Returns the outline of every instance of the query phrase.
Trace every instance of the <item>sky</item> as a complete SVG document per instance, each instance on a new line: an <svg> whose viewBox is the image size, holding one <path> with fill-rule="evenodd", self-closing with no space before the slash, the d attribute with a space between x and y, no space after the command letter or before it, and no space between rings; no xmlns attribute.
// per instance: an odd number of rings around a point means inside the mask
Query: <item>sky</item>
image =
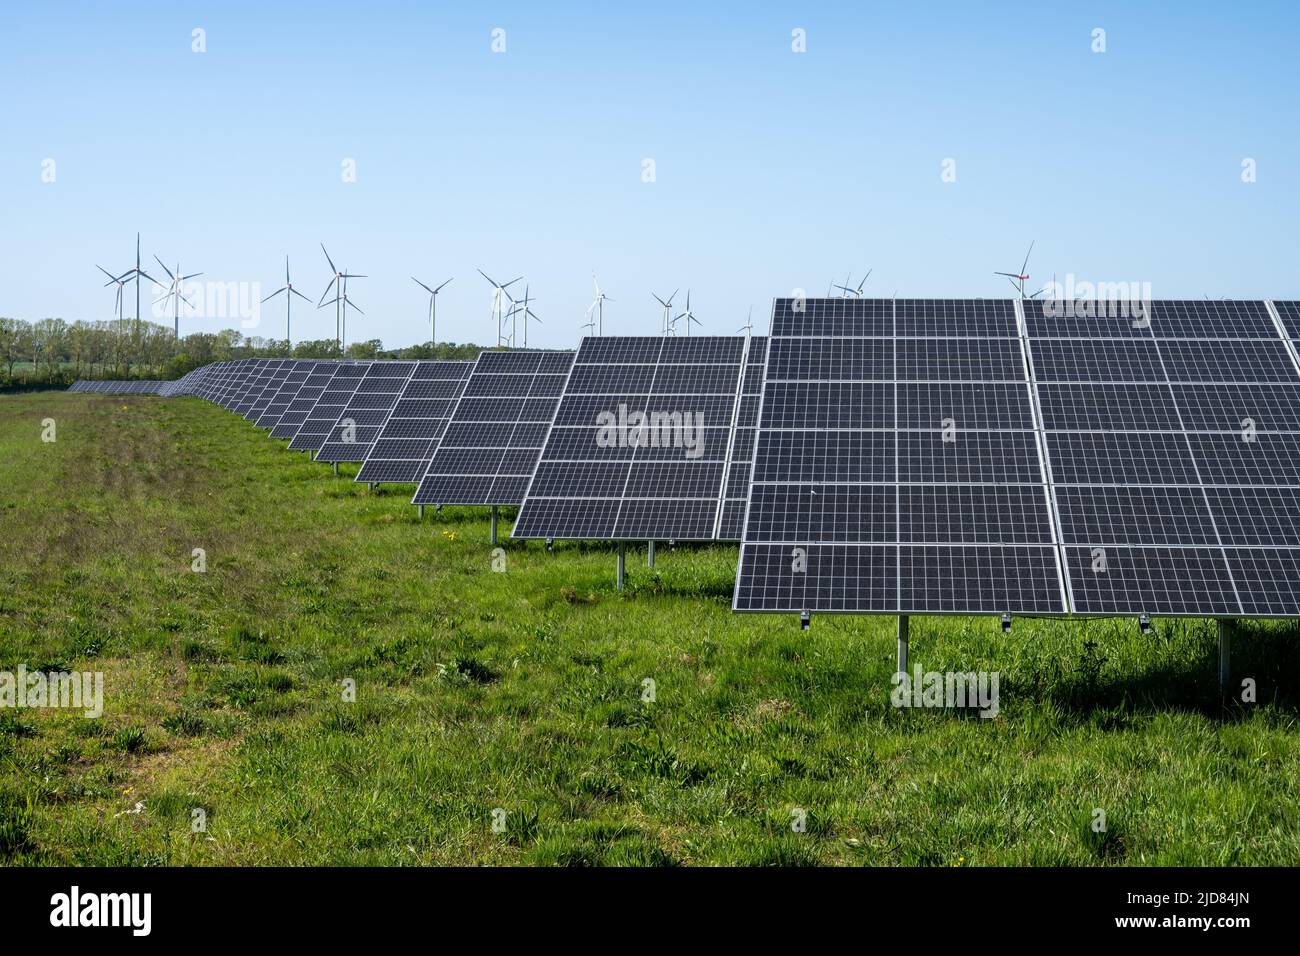
<svg viewBox="0 0 1300 956"><path fill-rule="evenodd" d="M755 331L766 331L772 298L871 274L863 292L883 296L1005 296L1013 291L994 271L1017 271L1032 240L1031 287L1049 280L1149 283L1153 297L1300 298L1295 225L1300 221L1300 89L1295 72L1300 8L1282 3L850 3L622 4L236 3L33 3L6 5L0 36L0 316L107 320L114 302L95 264L119 274L134 265L135 232L156 277L152 255L252 297L283 286L284 256L313 307L295 299L293 339L333 337L334 309L314 307L331 276L320 243L354 279L348 339L381 338L390 348L428 340L427 295L410 280L452 281L439 297L438 340L494 344L490 285L475 270L528 287L539 320L529 331L530 346L574 347L600 276L607 334L655 334L663 317L650 292L690 294L700 333L737 333L753 307ZM246 334L284 337L283 296L247 316L182 314L181 333L237 327Z"/></svg>

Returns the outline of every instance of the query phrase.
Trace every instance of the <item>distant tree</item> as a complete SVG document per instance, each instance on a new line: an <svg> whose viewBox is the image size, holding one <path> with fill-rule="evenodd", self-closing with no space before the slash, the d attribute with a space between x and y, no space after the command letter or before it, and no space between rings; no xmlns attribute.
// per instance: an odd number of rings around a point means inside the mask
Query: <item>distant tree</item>
<svg viewBox="0 0 1300 956"><path fill-rule="evenodd" d="M361 342L355 342L348 346L346 350L347 357L355 359L376 359L383 350L382 340L372 339Z"/></svg>

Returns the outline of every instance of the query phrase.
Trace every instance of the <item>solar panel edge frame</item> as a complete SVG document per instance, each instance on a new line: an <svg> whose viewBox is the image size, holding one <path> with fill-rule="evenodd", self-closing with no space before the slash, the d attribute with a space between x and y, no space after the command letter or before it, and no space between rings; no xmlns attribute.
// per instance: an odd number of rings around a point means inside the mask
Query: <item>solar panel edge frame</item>
<svg viewBox="0 0 1300 956"><path fill-rule="evenodd" d="M1038 447L1040 471L1044 485L1048 514L1051 520L1052 536L1062 603L1062 613L1066 615L1072 613L1074 607L1072 586L1070 581L1066 559L1063 529L1060 516L1046 435L1045 422L1038 393L1038 383L1022 298L1012 299L1017 326L1017 331L1025 377L1025 382L1033 418L1035 441Z"/></svg>
<svg viewBox="0 0 1300 956"><path fill-rule="evenodd" d="M744 387L752 338L752 335L746 335L742 348L739 366L739 373L735 390L727 446L725 450L712 540L721 542L722 523L725 516L728 483L733 461L733 454L744 393ZM766 353L765 355L764 375L766 373ZM757 424L756 426L755 439L757 438Z"/></svg>
<svg viewBox="0 0 1300 956"><path fill-rule="evenodd" d="M763 364L763 382L759 395L759 402L754 426L755 438L751 453L748 489L745 501L745 510L741 528L741 539L738 549L737 569L733 589L732 613L766 613L764 612L738 608L741 580L740 567L745 545L745 536L749 522L749 513L752 506L754 480L756 473L756 462L762 429L763 415L767 389L768 368L773 350L773 331L776 305L779 298L774 296L771 301L766 349ZM742 366L742 381L744 377L744 366Z"/></svg>
<svg viewBox="0 0 1300 956"><path fill-rule="evenodd" d="M1265 299L1263 303L1272 320L1277 332L1285 347L1297 372L1297 377L1300 378L1300 349L1289 334L1273 299Z"/></svg>
<svg viewBox="0 0 1300 956"><path fill-rule="evenodd" d="M542 444L539 448L537 458L533 466L533 472L529 479L528 487L518 506L518 510L510 531L510 538L514 539L519 517L523 514L524 507L528 502L537 471L540 467L560 409L567 394L573 373L584 342L589 336L583 335L573 353L573 358L565 375L565 380L556 401ZM553 540L548 538L526 538L520 537L519 540Z"/></svg>

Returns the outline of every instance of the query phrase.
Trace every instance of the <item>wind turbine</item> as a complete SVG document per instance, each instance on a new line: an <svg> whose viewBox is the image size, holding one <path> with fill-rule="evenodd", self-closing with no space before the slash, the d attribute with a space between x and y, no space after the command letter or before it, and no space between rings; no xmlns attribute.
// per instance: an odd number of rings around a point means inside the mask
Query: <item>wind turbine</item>
<svg viewBox="0 0 1300 956"><path fill-rule="evenodd" d="M366 314L347 296L347 279L352 278L362 278L368 276L359 274L351 274L344 271L337 273L336 278L338 289L335 299L317 306L321 308L326 304L336 304L336 310L341 308L341 320L339 346L341 351L346 348L346 314L349 306L362 315Z"/></svg>
<svg viewBox="0 0 1300 956"><path fill-rule="evenodd" d="M115 307L114 315L121 321L123 304L123 291L127 278L132 274L129 270L121 276L114 276L101 266L97 265L95 266L108 277L109 281L103 285L105 287L116 284L117 288L116 292Z"/></svg>
<svg viewBox="0 0 1300 956"><path fill-rule="evenodd" d="M744 332L747 338L751 337L753 328L752 321L752 315L753 307L750 305L746 324L736 331L740 332Z"/></svg>
<svg viewBox="0 0 1300 956"><path fill-rule="evenodd" d="M499 283L480 269L476 270L493 286L493 294L491 310L491 318L495 321L498 331L498 346L503 345L505 340L504 331L504 320L506 316L503 310L502 299L508 299L513 306L514 301L506 290L511 285L523 277L517 277L503 284ZM509 344L513 347L513 339Z"/></svg>
<svg viewBox="0 0 1300 956"><path fill-rule="evenodd" d="M140 234L137 232L136 264L134 268L123 274L120 278L126 280L133 278L135 282L136 300L135 331L138 335L138 330L140 318L140 278L145 278L157 285L162 285L140 268Z"/></svg>
<svg viewBox="0 0 1300 956"><path fill-rule="evenodd" d="M412 276L412 280L418 285L425 289L430 294L429 313L429 318L431 325L431 347L436 348L436 297L439 291L449 283L452 279L451 277L435 288L431 288L419 280Z"/></svg>
<svg viewBox="0 0 1300 956"><path fill-rule="evenodd" d="M526 350L528 346L527 342L528 322L530 318L541 324L541 320L532 311L528 304L531 300L529 293L529 286L526 284L524 297L520 300L514 303L509 313L511 317L517 313L522 314L524 326L523 346ZM514 336L512 331L512 345Z"/></svg>
<svg viewBox="0 0 1300 956"><path fill-rule="evenodd" d="M286 254L286 268L285 285L260 301L264 303L282 293L286 293L286 341L291 344L291 305L292 297L296 295L305 301L310 302L309 298L294 288L290 279L289 264L288 256Z"/></svg>
<svg viewBox="0 0 1300 956"><path fill-rule="evenodd" d="M593 283L595 287L596 297L587 311L589 319L593 310L596 312L596 323L597 335L603 335L603 304L605 300L613 301L612 298L607 297L600 288L595 274L593 271Z"/></svg>
<svg viewBox="0 0 1300 956"><path fill-rule="evenodd" d="M653 298L664 308L663 333L666 336L670 335L672 302L679 290L675 290L673 294L669 296L666 301L654 293L651 293Z"/></svg>
<svg viewBox="0 0 1300 956"><path fill-rule="evenodd" d="M1018 273L996 272L993 274L1007 277L1009 282L1018 290L1021 298L1028 298L1025 294L1025 282L1030 278L1027 272L1027 264L1034 245L1032 240L1021 269Z"/></svg>
<svg viewBox="0 0 1300 956"><path fill-rule="evenodd" d="M156 260L170 278L170 285L166 293L153 303L163 302L175 296L175 307L174 330L175 338L179 340L179 318L182 302L192 307L192 303L184 297L182 290L182 282L204 274L197 273L182 276L179 261L173 274L156 254Z"/></svg>
<svg viewBox="0 0 1300 956"><path fill-rule="evenodd" d="M690 291L688 288L686 299L685 311L677 316L673 322L686 317L686 335L690 337L691 323L693 322L697 325L703 325L694 315L690 305Z"/></svg>
<svg viewBox="0 0 1300 956"><path fill-rule="evenodd" d="M851 278L846 278L846 284L835 287L842 290L845 298L851 297L859 299L862 295L864 285L873 270L869 269L861 281L856 288L850 286Z"/></svg>
<svg viewBox="0 0 1300 956"><path fill-rule="evenodd" d="M341 293L342 289L342 283L343 273L339 271L333 262L322 242L321 247L329 265L333 277L324 291L318 304L318 309L326 305L325 298L337 284ZM341 301L337 292L335 299L330 301L336 303L336 344L341 347L340 305Z"/></svg>

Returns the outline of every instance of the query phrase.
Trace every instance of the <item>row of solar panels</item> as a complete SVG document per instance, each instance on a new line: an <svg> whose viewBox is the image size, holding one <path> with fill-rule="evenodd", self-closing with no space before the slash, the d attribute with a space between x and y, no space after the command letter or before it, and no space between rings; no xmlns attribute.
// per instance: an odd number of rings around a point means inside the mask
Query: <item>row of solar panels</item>
<svg viewBox="0 0 1300 956"><path fill-rule="evenodd" d="M360 461L359 482L418 482L414 504L521 505L513 536L531 538L742 541L734 604L738 611L899 613L1182 614L1221 616L1296 616L1300 601L1300 303L1253 301L1167 301L1130 305L1003 300L787 299L774 302L770 337L588 337L575 352L484 352L476 362L350 362L247 360L199 368L161 394L195 394L232 409L325 462Z"/></svg>
<svg viewBox="0 0 1300 956"><path fill-rule="evenodd" d="M107 394L142 394L171 395L176 382L157 380L79 380L70 385L67 391Z"/></svg>

